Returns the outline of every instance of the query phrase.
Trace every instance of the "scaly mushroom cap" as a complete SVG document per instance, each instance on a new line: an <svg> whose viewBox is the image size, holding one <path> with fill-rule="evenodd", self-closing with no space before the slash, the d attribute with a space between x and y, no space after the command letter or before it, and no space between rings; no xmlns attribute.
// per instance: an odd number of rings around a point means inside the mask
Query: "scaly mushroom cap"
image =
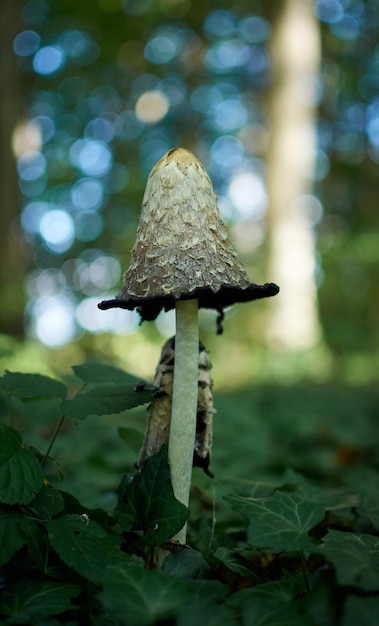
<svg viewBox="0 0 379 626"><path fill-rule="evenodd" d="M118 307L132 310L137 307L143 319L154 320L162 309L169 310L175 307L175 302L179 299L197 298L199 307L214 308L220 311L226 306L239 302L252 300L274 295L280 290L275 284L257 285L251 282L243 266L239 261L220 216L211 181L204 167L189 150L181 148L172 149L158 161L149 174L142 205L141 214L134 247L132 251L130 267L125 274L122 289L116 299L101 302L98 306L102 309Z"/></svg>

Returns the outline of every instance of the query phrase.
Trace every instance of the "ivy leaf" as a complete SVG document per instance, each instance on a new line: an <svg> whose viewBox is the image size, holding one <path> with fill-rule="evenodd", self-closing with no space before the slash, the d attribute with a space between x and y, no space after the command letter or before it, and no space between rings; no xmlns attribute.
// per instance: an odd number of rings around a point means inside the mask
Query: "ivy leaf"
<svg viewBox="0 0 379 626"><path fill-rule="evenodd" d="M239 496L226 496L226 500L233 510L243 514L249 519L248 540L250 545L268 552L286 552L299 551L305 548L312 548L314 545L307 533L324 518L324 507L316 503L305 501L296 495L277 491L271 496L259 499L237 497Z"/></svg>
<svg viewBox="0 0 379 626"><path fill-rule="evenodd" d="M120 485L118 505L115 513L121 526L125 530L143 530L143 539L149 545L159 545L169 540L184 526L189 514L188 508L176 499L174 495L170 477L170 471L167 458L167 446L163 446L158 453L147 460L141 472L128 479L128 483Z"/></svg>
<svg viewBox="0 0 379 626"><path fill-rule="evenodd" d="M348 482L360 496L360 501L357 510L360 515L369 519L376 531L379 531L379 477L376 471L371 470L367 468L362 468L352 473L348 478Z"/></svg>
<svg viewBox="0 0 379 626"><path fill-rule="evenodd" d="M5 507L0 507L0 565L6 564L17 551L24 545L25 541L19 527L20 516Z"/></svg>
<svg viewBox="0 0 379 626"><path fill-rule="evenodd" d="M291 491L295 493L300 498L306 501L317 503L322 506L327 510L350 509L358 504L358 499L355 493L348 491L344 488L327 488L307 479L299 473L291 469L287 469L282 476L282 483L281 488L286 487L291 487Z"/></svg>
<svg viewBox="0 0 379 626"><path fill-rule="evenodd" d="M61 382L46 376L35 374L12 372L6 371L4 375L0 378L0 386L12 395L21 398L29 398L43 396L65 398L67 394L67 387Z"/></svg>
<svg viewBox="0 0 379 626"><path fill-rule="evenodd" d="M224 607L214 604L203 604L199 602L197 603L191 603L191 609L189 610L186 606L177 617L176 626L192 626L196 623L196 626L219 626L223 624L230 626L237 626L237 622L231 611Z"/></svg>
<svg viewBox="0 0 379 626"><path fill-rule="evenodd" d="M64 515L48 522L47 526L50 542L54 549L62 560L81 575L91 581L97 583L101 580L105 568L112 560L114 554L116 559L119 552L119 540L115 537L111 537L95 522L91 520L86 515Z"/></svg>
<svg viewBox="0 0 379 626"><path fill-rule="evenodd" d="M61 582L40 582L23 580L13 586L5 593L1 596L0 605L0 614L10 618L6 623L19 624L36 624L38 620L52 616L61 614L73 608L72 602L72 598L78 595L81 590L78 586L65 584Z"/></svg>
<svg viewBox="0 0 379 626"><path fill-rule="evenodd" d="M110 384L131 385L135 386L139 383L141 383L141 379L138 378L111 364L97 360L89 360L82 364L72 366L75 375L87 384L96 384L105 385Z"/></svg>
<svg viewBox="0 0 379 626"><path fill-rule="evenodd" d="M131 564L128 568L109 567L103 579L104 590L100 592L99 597L104 608L126 626L150 626L164 620L175 617L186 603L190 602L191 594L185 583L160 571L150 571Z"/></svg>
<svg viewBox="0 0 379 626"><path fill-rule="evenodd" d="M226 602L226 606L233 609L240 618L244 626L296 626L314 626L314 622L303 613L300 606L294 600L298 594L304 591L304 584L299 575L295 577L259 585L249 589L235 593Z"/></svg>
<svg viewBox="0 0 379 626"><path fill-rule="evenodd" d="M334 530L330 530L323 539L323 545L320 549L324 555L335 567L337 579L340 585L353 586L366 591L379 591L379 537L367 534L356 534Z"/></svg>
<svg viewBox="0 0 379 626"><path fill-rule="evenodd" d="M252 595L256 598L266 598L273 601L278 602L278 601L289 602L300 594L305 592L304 583L304 576L299 572L293 576L283 577L283 579L258 585L252 589L253 593Z"/></svg>
<svg viewBox="0 0 379 626"><path fill-rule="evenodd" d="M211 569L207 562L199 551L184 546L182 549L174 552L167 556L164 561L161 570L171 575L184 580L193 580L206 578L206 576L211 574Z"/></svg>
<svg viewBox="0 0 379 626"><path fill-rule="evenodd" d="M364 516L368 518L371 523L376 531L379 531L379 495L377 491L375 493L368 491L361 493L361 505L358 509L359 514Z"/></svg>
<svg viewBox="0 0 379 626"><path fill-rule="evenodd" d="M108 415L120 412L150 402L156 390L155 387L138 391L135 389L135 385L125 384L108 384L94 388L87 392L79 394L72 398L62 402L62 412L74 419L84 419L90 415Z"/></svg>
<svg viewBox="0 0 379 626"><path fill-rule="evenodd" d="M13 429L3 424L0 424L0 501L9 504L27 504L35 497L35 493L41 489L43 484L43 476L41 467L35 455L29 450L22 447L21 435Z"/></svg>
<svg viewBox="0 0 379 626"><path fill-rule="evenodd" d="M242 576L251 576L251 572L243 561L235 550L232 550L222 546L220 546L215 550L214 556L227 567L232 571Z"/></svg>

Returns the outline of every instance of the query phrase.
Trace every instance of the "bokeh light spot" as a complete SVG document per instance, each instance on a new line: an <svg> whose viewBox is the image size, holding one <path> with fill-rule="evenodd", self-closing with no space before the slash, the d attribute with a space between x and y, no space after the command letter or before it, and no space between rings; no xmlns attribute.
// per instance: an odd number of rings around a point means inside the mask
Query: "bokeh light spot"
<svg viewBox="0 0 379 626"><path fill-rule="evenodd" d="M26 128L26 132L30 142L37 132L43 145L48 142L54 136L55 128L55 124L52 118L48 116L41 115L33 118L28 124Z"/></svg>
<svg viewBox="0 0 379 626"><path fill-rule="evenodd" d="M317 17L322 21L329 24L334 24L338 22L343 16L344 12L342 4L337 0L316 0L314 7L314 10Z"/></svg>
<svg viewBox="0 0 379 626"><path fill-rule="evenodd" d="M106 142L110 142L114 137L115 133L115 129L113 124L107 119L103 117L97 117L89 122L86 127L85 132L86 139L87 138L98 140Z"/></svg>
<svg viewBox="0 0 379 626"><path fill-rule="evenodd" d="M100 297L90 297L84 299L77 308L76 315L77 320L81 327L88 331L95 333L101 333L106 332L115 333L132 334L139 328L140 318L138 314L134 311L129 311L115 308L104 311L99 310L97 306Z"/></svg>
<svg viewBox="0 0 379 626"><path fill-rule="evenodd" d="M259 219L264 215L267 205L267 194L262 179L254 172L242 172L233 176L229 184L228 193L228 197L236 210L239 219Z"/></svg>
<svg viewBox="0 0 379 626"><path fill-rule="evenodd" d="M256 16L249 16L241 20L238 27L238 31L242 39L247 43L251 44L255 44L262 43L267 40L270 34L271 28L268 22L264 19L260 17Z"/></svg>
<svg viewBox="0 0 379 626"><path fill-rule="evenodd" d="M33 59L33 68L37 73L45 76L54 74L55 73L62 69L65 59L64 53L61 47L57 46L46 46L37 51Z"/></svg>
<svg viewBox="0 0 379 626"><path fill-rule="evenodd" d="M40 45L40 38L39 34L31 30L26 30L21 32L15 37L13 45L13 49L15 53L19 56L23 57L27 57L33 55L38 49Z"/></svg>
<svg viewBox="0 0 379 626"><path fill-rule="evenodd" d="M210 153L211 157L215 164L224 168L233 168L242 163L243 159L244 151L242 144L237 138L228 135L224 135L215 140L211 147Z"/></svg>
<svg viewBox="0 0 379 626"><path fill-rule="evenodd" d="M75 336L77 329L75 322L75 309L74 304L70 298L63 294L59 294L52 296L44 296L36 300L31 307L34 333L41 342L50 347L60 347L72 341Z"/></svg>
<svg viewBox="0 0 379 626"><path fill-rule="evenodd" d="M140 121L151 124L159 121L166 115L169 109L169 102L167 96L160 91L156 90L152 91L147 91L140 96L136 104L135 111L137 117Z"/></svg>
<svg viewBox="0 0 379 626"><path fill-rule="evenodd" d="M223 38L233 36L235 29L235 15L230 11L220 9L222 10L215 10L208 15L204 23L204 33L210 38Z"/></svg>
<svg viewBox="0 0 379 626"><path fill-rule="evenodd" d="M177 51L177 47L172 39L166 36L159 35L149 40L145 47L145 51L144 51L146 59L152 63L157 64L163 64L167 63L173 59L176 55Z"/></svg>
<svg viewBox="0 0 379 626"><path fill-rule="evenodd" d="M229 132L238 128L247 123L248 116L245 108L238 98L231 98L223 101L216 105L212 110L213 123L217 130L224 132Z"/></svg>
<svg viewBox="0 0 379 626"><path fill-rule="evenodd" d="M240 40L233 39L231 40L218 42L212 45L208 50L205 56L205 64L209 70L217 74L227 73L245 65L249 61L250 55L248 46Z"/></svg>
<svg viewBox="0 0 379 626"><path fill-rule="evenodd" d="M20 177L25 181L31 181L35 180L39 178L45 173L46 167L46 159L43 154L38 151L27 151L20 157L17 163L17 169Z"/></svg>
<svg viewBox="0 0 379 626"><path fill-rule="evenodd" d="M335 24L331 24L330 28L334 35L340 39L348 41L356 39L360 33L360 23L356 17L349 15L345 15Z"/></svg>
<svg viewBox="0 0 379 626"><path fill-rule="evenodd" d="M39 232L39 227L40 221L43 215L48 212L50 205L46 202L34 201L27 204L23 209L21 215L21 221L22 225L26 232L34 234Z"/></svg>
<svg viewBox="0 0 379 626"><path fill-rule="evenodd" d="M39 224L39 230L41 235L45 241L46 245L54 252L59 254L69 249L74 241L75 233L74 223L72 217L65 211L58 209L54 209L44 213Z"/></svg>
<svg viewBox="0 0 379 626"><path fill-rule="evenodd" d="M35 150L39 151L42 145L42 135L40 125L35 123L33 119L30 123L22 122L15 126L12 136L12 148L16 157L20 157L26 152Z"/></svg>
<svg viewBox="0 0 379 626"><path fill-rule="evenodd" d="M103 142L95 140L78 140L72 145L70 152L70 156L72 163L83 171L83 173L89 176L102 176L108 173L112 165L113 157L111 150L108 145Z"/></svg>
<svg viewBox="0 0 379 626"><path fill-rule="evenodd" d="M61 37L59 41L66 55L72 59L78 66L87 66L95 62L99 56L100 50L99 46L84 32L79 30L67 30Z"/></svg>
<svg viewBox="0 0 379 626"><path fill-rule="evenodd" d="M71 190L71 196L74 207L80 210L97 209L101 206L104 194L102 183L95 179L91 178L82 178L74 184Z"/></svg>

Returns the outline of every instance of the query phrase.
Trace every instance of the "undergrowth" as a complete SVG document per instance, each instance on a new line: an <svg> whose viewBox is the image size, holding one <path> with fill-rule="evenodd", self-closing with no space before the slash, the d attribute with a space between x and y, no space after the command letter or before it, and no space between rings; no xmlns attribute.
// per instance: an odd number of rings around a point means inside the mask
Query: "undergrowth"
<svg viewBox="0 0 379 626"><path fill-rule="evenodd" d="M284 415L275 450L270 456L271 470L261 477L233 479L233 458L228 464L228 437L241 441L231 454L239 462L248 449L243 427L250 415L223 431L218 473L222 465L228 478L195 480L191 500L191 512L173 497L166 447L148 460L142 472L130 471L120 475L106 506L82 504L80 494L63 488L62 476L66 470L53 458L62 434L70 440L70 424L79 424L71 447L67 446L65 463L75 459L80 439L94 438L92 445L102 447L91 427L81 429L83 420L90 425L95 416L113 416L122 412L131 422L118 430L121 442L134 448L141 435L134 427L132 407L148 404L156 390L113 366L95 361L74 367L76 394L60 381L38 375L6 372L0 379L0 586L0 624L127 626L171 625L184 626L266 626L373 626L379 622L379 479L372 430L366 441L359 434L359 416L350 416L357 424L357 446L343 438L349 422L335 420L341 431L334 450L347 470L332 474L324 453L332 447L327 421L319 431L319 445L310 446L307 406L302 407L304 422L299 422L297 442L286 446L286 425L291 418L287 405L281 406L267 390L260 400L268 411ZM42 419L50 438L44 450L24 437L29 430L18 416L27 414L30 421ZM188 519L188 546L178 547L169 541ZM93 462L106 465L105 450ZM345 414L348 418L351 405L346 397ZM360 464L363 448L370 458ZM234 403L235 414L246 405ZM292 469L285 468L285 459L292 461ZM264 445L258 439L256 456ZM317 450L322 457L317 464Z"/></svg>

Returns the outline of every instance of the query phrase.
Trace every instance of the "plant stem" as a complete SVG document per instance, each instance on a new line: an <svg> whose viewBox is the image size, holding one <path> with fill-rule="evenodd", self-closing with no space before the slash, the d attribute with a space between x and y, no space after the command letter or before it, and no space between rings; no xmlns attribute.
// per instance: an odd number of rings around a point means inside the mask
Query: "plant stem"
<svg viewBox="0 0 379 626"><path fill-rule="evenodd" d="M65 420L65 416L62 416L57 426L52 438L50 442L47 450L41 462L42 469L44 467L49 456L51 452L53 446L61 428L62 427Z"/></svg>
<svg viewBox="0 0 379 626"><path fill-rule="evenodd" d="M198 322L198 303L196 299L177 301L176 308L176 322L175 357L171 421L168 451L172 483L175 497L185 505L188 506L191 481L196 428L198 385L199 337ZM186 524L173 539L183 544L186 540Z"/></svg>

